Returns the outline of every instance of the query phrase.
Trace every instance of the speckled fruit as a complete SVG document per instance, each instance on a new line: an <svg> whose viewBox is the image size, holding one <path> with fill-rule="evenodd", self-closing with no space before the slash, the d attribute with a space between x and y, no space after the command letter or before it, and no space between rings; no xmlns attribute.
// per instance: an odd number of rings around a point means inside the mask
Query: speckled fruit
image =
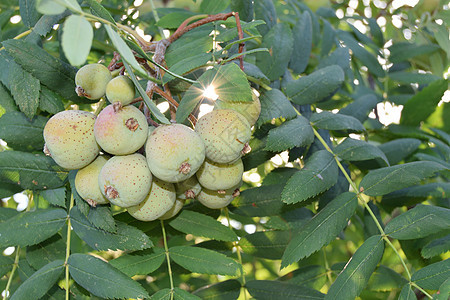
<svg viewBox="0 0 450 300"><path fill-rule="evenodd" d="M231 109L243 115L252 127L254 125L259 117L261 110L261 104L259 98L252 92L253 97L253 101L249 102L225 102L220 100L216 100L215 105L215 109Z"/></svg>
<svg viewBox="0 0 450 300"><path fill-rule="evenodd" d="M219 209L225 207L231 203L235 197L239 195L239 185L230 189L223 191L210 190L203 188L197 197L198 201L205 206L212 209Z"/></svg>
<svg viewBox="0 0 450 300"><path fill-rule="evenodd" d="M94 126L94 132L96 140L103 150L114 155L127 155L135 152L144 145L148 135L148 126L147 121L143 113L134 106L130 105L122 107L119 103L109 105L102 110L98 116Z"/></svg>
<svg viewBox="0 0 450 300"><path fill-rule="evenodd" d="M187 126L180 124L172 124L170 125L162 125L156 128L148 138L145 150L149 167L153 175L167 182L179 182L190 178L199 169L205 158L205 147L203 141L197 133Z"/></svg>
<svg viewBox="0 0 450 300"><path fill-rule="evenodd" d="M169 219L177 215L184 205L184 204L186 200L177 198L172 208L159 218L159 219L164 220Z"/></svg>
<svg viewBox="0 0 450 300"><path fill-rule="evenodd" d="M77 94L81 97L85 97L92 100L98 99L105 95L106 87L108 83L112 78L111 72L109 71L107 67L101 64L88 64L79 69L75 76L76 90Z"/></svg>
<svg viewBox="0 0 450 300"><path fill-rule="evenodd" d="M106 95L108 100L112 103L116 102L120 102L124 106L129 104L133 101L135 94L135 90L134 85L130 78L126 76L122 75L116 77L109 81L106 87Z"/></svg>
<svg viewBox="0 0 450 300"><path fill-rule="evenodd" d="M68 169L79 169L85 167L95 159L99 153L100 149L96 141L94 134L94 129L95 115L89 112L77 110L70 110L60 112L51 117L45 126L43 133L45 143L44 152L52 157L59 166Z"/></svg>
<svg viewBox="0 0 450 300"><path fill-rule="evenodd" d="M76 190L81 197L89 204L94 207L98 204L105 204L109 202L107 198L102 194L101 189L98 182L98 178L101 170L108 160L110 156L102 155L96 158L93 162L78 171L75 178L75 186Z"/></svg>
<svg viewBox="0 0 450 300"><path fill-rule="evenodd" d="M148 167L144 156L136 153L136 154L121 156L115 156L108 160L101 170L98 180L103 195L113 204L122 207L128 207L136 205L142 202L146 197L150 189L152 181L152 176Z"/></svg>
<svg viewBox="0 0 450 300"><path fill-rule="evenodd" d="M248 142L251 136L251 130L250 125L244 116L231 109L217 109L201 117L198 121L195 128L196 132L199 133L203 140L206 148L206 157L214 162L223 163L229 163L238 159L249 150Z"/></svg>
<svg viewBox="0 0 450 300"><path fill-rule="evenodd" d="M127 209L130 215L139 220L144 221L152 221L157 219L162 216L174 206L176 198L175 186L171 183L165 182L154 177L151 187L150 191L146 197L143 202L138 205L130 207Z"/></svg>
<svg viewBox="0 0 450 300"><path fill-rule="evenodd" d="M224 164L216 163L212 161L207 159L202 165L196 174L198 180L201 186L211 190L225 190L231 188L235 186L242 180L242 176L244 171L243 163L241 159L229 164Z"/></svg>
<svg viewBox="0 0 450 300"><path fill-rule="evenodd" d="M184 181L177 183L175 183L176 193L177 191L177 198L182 199L192 199L196 197L200 192L201 191L201 187L196 177L197 176L193 176L188 179Z"/></svg>

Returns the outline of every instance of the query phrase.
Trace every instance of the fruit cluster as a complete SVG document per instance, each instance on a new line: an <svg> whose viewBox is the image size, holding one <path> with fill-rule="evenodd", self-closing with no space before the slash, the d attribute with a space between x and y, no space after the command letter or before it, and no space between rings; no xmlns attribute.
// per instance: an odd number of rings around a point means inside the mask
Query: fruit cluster
<svg viewBox="0 0 450 300"><path fill-rule="evenodd" d="M199 119L194 130L184 124L149 126L146 116L132 104L135 94L134 85L128 77L123 75L112 78L111 72L102 64L90 64L81 68L76 75L76 90L79 95L92 99L99 99L105 95L110 103L96 117L93 113L77 110L68 110L55 114L47 123L44 129L45 146L43 151L52 157L57 164L67 169L79 169L75 179L75 187L80 196L92 206L109 203L125 208L136 219L147 221L171 218L179 212L186 200L195 198L205 206L215 209L227 206L239 192L244 169L241 157L250 150L248 145L251 135L251 127L260 115L260 103L256 94L252 102L224 102L217 100L214 110Z"/></svg>

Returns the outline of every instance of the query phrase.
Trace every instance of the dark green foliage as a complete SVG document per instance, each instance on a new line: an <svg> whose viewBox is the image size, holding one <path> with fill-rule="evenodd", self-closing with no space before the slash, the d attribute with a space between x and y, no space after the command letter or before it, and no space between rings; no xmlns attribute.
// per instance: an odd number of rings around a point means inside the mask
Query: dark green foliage
<svg viewBox="0 0 450 300"><path fill-rule="evenodd" d="M0 249L0 284L8 299L66 299L66 281L70 299L207 299L228 300L249 298L262 299L448 299L450 289L448 253L450 249L450 133L447 69L450 58L448 9L443 10L443 0L434 11L422 13L422 0L414 7L394 7L398 1L366 2L356 1L268 0L188 0L154 1L90 0L4 0L0 6L0 194ZM133 218L125 209L111 204L91 205L77 194L74 183L77 170L66 171L43 153L43 130L48 119L62 110L75 109L99 113L105 102L80 98L75 91L75 73L82 64L99 63L109 67L114 76L123 73L131 78L136 90L134 106L139 107L151 125L180 122L194 129L196 120L215 105L215 96L204 92L212 87L219 100L244 105L258 95L262 111L251 130L250 153L242 156L244 172L242 185L230 204L222 209L209 209L195 199L187 200L181 212L169 219L144 222ZM145 155L145 146L137 152ZM165 104L171 108L162 113Z"/></svg>

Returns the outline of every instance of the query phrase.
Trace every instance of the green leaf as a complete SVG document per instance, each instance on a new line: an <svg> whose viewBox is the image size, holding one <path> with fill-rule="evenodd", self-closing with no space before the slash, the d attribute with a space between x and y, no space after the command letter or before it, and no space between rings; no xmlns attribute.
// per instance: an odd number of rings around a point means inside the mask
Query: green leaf
<svg viewBox="0 0 450 300"><path fill-rule="evenodd" d="M419 286L425 289L438 290L441 285L445 281L450 277L450 259L446 259L446 260L431 264L419 270L412 274L411 281L415 283Z"/></svg>
<svg viewBox="0 0 450 300"><path fill-rule="evenodd" d="M432 176L437 172L445 169L445 167L435 162L423 161L421 162L412 162L394 166L377 169L369 172L360 183L360 189L365 194L369 196L378 196L387 194L391 192L417 184L422 180Z"/></svg>
<svg viewBox="0 0 450 300"><path fill-rule="evenodd" d="M448 81L443 79L442 80L438 80L432 83L426 87L406 102L402 111L400 122L403 125L418 126L420 122L426 120L435 110L442 97L447 90L448 86Z"/></svg>
<svg viewBox="0 0 450 300"><path fill-rule="evenodd" d="M231 11L238 12L241 20L244 21L248 22L252 20L254 15L253 2L252 0L231 0L231 4L230 5Z"/></svg>
<svg viewBox="0 0 450 300"><path fill-rule="evenodd" d="M57 208L55 209L44 209L31 212L23 212L10 219L6 222L0 223L0 247L18 246L22 247L39 243L45 240L58 232L66 222L67 218L67 214L63 209ZM14 231L9 229L14 228Z"/></svg>
<svg viewBox="0 0 450 300"><path fill-rule="evenodd" d="M50 89L60 94L67 100L79 101L80 99L77 95L74 88L75 85L74 80L76 73L76 69L54 57L35 44L29 43L23 40L8 40L3 42L2 43L8 53L14 58L15 62L21 65L23 69L29 72Z"/></svg>
<svg viewBox="0 0 450 300"><path fill-rule="evenodd" d="M20 286L11 297L11 300L30 299L38 299L45 295L48 290L55 284L63 272L64 268L64 260L57 260L47 264L36 272L25 281Z"/></svg>
<svg viewBox="0 0 450 300"><path fill-rule="evenodd" d="M338 276L329 289L325 299L354 299L359 295L366 285L370 277L383 255L384 249L384 240L379 236L373 236L368 239L360 246L342 271Z"/></svg>
<svg viewBox="0 0 450 300"><path fill-rule="evenodd" d="M389 47L390 55L389 60L394 63L398 63L400 62L409 60L409 59L420 55L429 54L439 50L439 46L435 44L424 44L420 45L416 43L402 42L404 43L393 43L393 45Z"/></svg>
<svg viewBox="0 0 450 300"><path fill-rule="evenodd" d="M45 36L53 29L53 25L55 25L61 19L69 14L69 12L65 12L67 13L63 13L55 15L43 15L37 22L33 29L33 32L41 36Z"/></svg>
<svg viewBox="0 0 450 300"><path fill-rule="evenodd" d="M170 289L166 288L166 289L159 290L159 291L152 295L150 299L153 300L171 300L171 296L172 292Z"/></svg>
<svg viewBox="0 0 450 300"><path fill-rule="evenodd" d="M20 13L22 20L25 25L26 26L30 28L34 26L38 20L40 16L36 9L36 0L19 0Z"/></svg>
<svg viewBox="0 0 450 300"><path fill-rule="evenodd" d="M61 44L66 57L71 64L75 66L79 66L84 64L90 52L93 36L93 30L91 24L84 17L76 15L70 15L66 20L63 26L63 30Z"/></svg>
<svg viewBox="0 0 450 300"><path fill-rule="evenodd" d="M121 222L116 222L117 226L117 233L111 233L97 228L89 222L76 206L71 210L70 215L74 232L90 246L97 250L135 250L141 250L152 247L153 245L149 237L140 230L134 227L125 224Z"/></svg>
<svg viewBox="0 0 450 300"><path fill-rule="evenodd" d="M200 300L202 299L197 296L192 294L180 288L176 287L174 289L174 299L177 300Z"/></svg>
<svg viewBox="0 0 450 300"><path fill-rule="evenodd" d="M2 277L8 273L12 269L14 262L14 261L11 257L3 256L4 255L0 256L0 276L2 276Z"/></svg>
<svg viewBox="0 0 450 300"><path fill-rule="evenodd" d="M442 284L439 289L439 294L436 294L436 300L448 300L448 299L450 296L450 279L448 279L442 283Z"/></svg>
<svg viewBox="0 0 450 300"><path fill-rule="evenodd" d="M341 30L338 34L340 40L342 40L344 44L352 50L352 55L357 58L360 62L368 68L369 72L377 77L381 78L385 77L385 72L382 68L376 57L371 53L363 47L353 37L350 33L342 31Z"/></svg>
<svg viewBox="0 0 450 300"><path fill-rule="evenodd" d="M283 202L281 200L281 193L284 187L284 184L275 185L256 187L247 189L241 192L239 196L232 203L238 208L232 211L240 215L255 217L260 216L269 216L276 215L280 213L283 206Z"/></svg>
<svg viewBox="0 0 450 300"><path fill-rule="evenodd" d="M398 300L417 300L417 299L416 295L412 289L410 284L405 284L402 289L399 296Z"/></svg>
<svg viewBox="0 0 450 300"><path fill-rule="evenodd" d="M56 260L64 260L65 258L66 244L63 240L60 235L57 234L42 242L38 244L31 246L27 247L26 252L26 258L30 265L37 270L52 262Z"/></svg>
<svg viewBox="0 0 450 300"><path fill-rule="evenodd" d="M305 71L308 64L311 51L312 47L312 22L310 14L308 12L304 12L293 28L293 50L292 55L290 59L289 66L293 71L299 74Z"/></svg>
<svg viewBox="0 0 450 300"><path fill-rule="evenodd" d="M273 89L268 91L264 91L259 98L261 103L261 112L258 120L257 121L257 126L259 127L263 124L268 123L275 119L282 117L288 120L296 117L297 115L291 103L281 91L277 89Z"/></svg>
<svg viewBox="0 0 450 300"><path fill-rule="evenodd" d="M184 233L188 234L192 234L195 236L203 237L221 241L236 241L238 240L237 236L229 227L225 226L218 221L211 217L203 214L192 211L184 210L175 218L169 222L170 226Z"/></svg>
<svg viewBox="0 0 450 300"><path fill-rule="evenodd" d="M13 64L13 66L10 75L10 87L11 93L16 103L19 107L22 112L31 120L36 113L39 104L39 100L40 82L34 76L23 69L17 64Z"/></svg>
<svg viewBox="0 0 450 300"><path fill-rule="evenodd" d="M4 114L8 112L14 111L18 111L18 109L13 98L12 97L9 93L9 92L4 85L0 82L0 117Z"/></svg>
<svg viewBox="0 0 450 300"><path fill-rule="evenodd" d="M331 50L334 44L334 42L336 38L336 33L330 22L325 19L322 19L323 23L323 31L321 39L321 45L320 56L322 57L328 54ZM347 53L348 55L348 50Z"/></svg>
<svg viewBox="0 0 450 300"><path fill-rule="evenodd" d="M314 133L308 119L298 115L296 119L291 120L284 123L280 126L269 131L268 138L266 144L265 150L274 151L274 152L283 151L294 147L307 146L313 143L314 139Z"/></svg>
<svg viewBox="0 0 450 300"><path fill-rule="evenodd" d="M193 294L198 296L203 299L216 300L223 300L236 299L239 297L241 290L241 285L239 281L232 279L227 280L223 281L217 283L205 286L193 292Z"/></svg>
<svg viewBox="0 0 450 300"><path fill-rule="evenodd" d="M185 34L170 45L169 46L165 54L165 59L168 67L172 66L181 60L185 59L190 56L195 56L200 54L209 52L212 48L213 44L213 36L210 34L214 27L212 24L207 24L192 30Z"/></svg>
<svg viewBox="0 0 450 300"><path fill-rule="evenodd" d="M339 89L345 78L342 68L336 65L333 65L316 71L291 82L286 87L286 94L293 102L300 105L316 103L329 97Z"/></svg>
<svg viewBox="0 0 450 300"><path fill-rule="evenodd" d="M271 82L270 81L264 73L255 65L244 61L244 72L247 76L248 78L259 81L265 84L269 84ZM260 92L262 92L261 89Z"/></svg>
<svg viewBox="0 0 450 300"><path fill-rule="evenodd" d="M61 187L66 179L68 172L60 167L49 157L43 155L33 154L25 152L13 151L4 151L0 153L0 182L19 184L24 189L51 189Z"/></svg>
<svg viewBox="0 0 450 300"><path fill-rule="evenodd" d="M42 150L44 145L43 130L48 119L48 118L41 116L36 116L31 119L27 118L22 112L12 111L6 113L0 117L0 138L7 142L10 148L27 151Z"/></svg>
<svg viewBox="0 0 450 300"><path fill-rule="evenodd" d="M229 6L230 2L230 0L224 0L220 1L212 0L203 0L201 3L200 8L200 12L208 14L215 14L219 13L223 11Z"/></svg>
<svg viewBox="0 0 450 300"><path fill-rule="evenodd" d="M151 100L139 82L135 75L132 71L131 67L124 60L124 64L129 75L134 84L145 103L150 110L151 112L161 123L166 124L170 124L170 122L161 112L157 107L155 103Z"/></svg>
<svg viewBox="0 0 450 300"><path fill-rule="evenodd" d="M111 208L108 206L97 206L95 207L91 207L90 209L87 217L90 223L94 225L96 227L105 231L113 233L117 232L117 226L113 217L112 214Z"/></svg>
<svg viewBox="0 0 450 300"><path fill-rule="evenodd" d="M389 74L390 79L396 81L400 83L407 84L415 83L422 84L430 84L440 79L440 77L432 74L425 73L411 72L402 71L399 71L390 73Z"/></svg>
<svg viewBox="0 0 450 300"><path fill-rule="evenodd" d="M4 207L0 207L0 223L4 222L13 217L19 214L19 213L16 209Z"/></svg>
<svg viewBox="0 0 450 300"><path fill-rule="evenodd" d="M448 229L450 226L450 209L429 205L422 205L420 204L415 207L405 212L391 220L386 226L385 233L390 236L397 239L405 240L421 238L440 231Z"/></svg>
<svg viewBox="0 0 450 300"><path fill-rule="evenodd" d="M182 75L207 64L212 58L212 53L201 53L194 56L189 56L182 59L178 61L169 68L170 71L176 74ZM164 73L163 82L166 83L176 78L168 73Z"/></svg>
<svg viewBox="0 0 450 300"><path fill-rule="evenodd" d="M351 58L348 47L339 47L328 56L323 58L319 63L318 67L316 68L320 69L331 66L336 65L337 65L342 68L345 74L345 72L350 69L350 64Z"/></svg>
<svg viewBox="0 0 450 300"><path fill-rule="evenodd" d="M301 285L307 286L317 290L320 290L327 281L326 275L327 271L323 266L315 265L307 265L309 266L302 267L289 273L279 279L282 281L287 281L292 284Z"/></svg>
<svg viewBox="0 0 450 300"><path fill-rule="evenodd" d="M165 260L165 252L159 248L154 247L152 252L147 251L147 250L140 252L130 254L126 254L119 257L110 261L109 263L116 268L122 272L129 276L140 275L146 275L151 273L156 270L162 265Z"/></svg>
<svg viewBox="0 0 450 300"><path fill-rule="evenodd" d="M382 151L377 147L364 141L347 138L334 149L334 153L339 157L344 160L353 161L360 161L379 158L383 161L385 166L388 166L389 164L388 160L383 151Z"/></svg>
<svg viewBox="0 0 450 300"><path fill-rule="evenodd" d="M268 259L272 259L276 260L281 258L291 238L293 233L289 231L262 231L247 235L241 238L238 245L242 248L243 252L257 257Z"/></svg>
<svg viewBox="0 0 450 300"><path fill-rule="evenodd" d="M66 9L65 5L60 4L53 0L37 0L36 5L36 7L37 11L43 14L50 15L57 15L63 13Z"/></svg>
<svg viewBox="0 0 450 300"><path fill-rule="evenodd" d="M260 52L256 54L256 64L265 75L272 81L276 80L283 75L289 63L293 47L293 36L290 27L285 23L278 23L272 27L268 33L264 36L260 47L269 49L269 52Z"/></svg>
<svg viewBox="0 0 450 300"><path fill-rule="evenodd" d="M128 63L138 74L142 76L147 77L146 71L140 66L136 59L131 50L125 42L117 32L109 25L104 25L110 39L114 46L120 54L122 59ZM128 71L129 74L133 72ZM134 84L137 86L139 85Z"/></svg>
<svg viewBox="0 0 450 300"><path fill-rule="evenodd" d="M421 144L420 140L412 138L398 138L400 139L393 140L378 146L385 154L389 161L390 165L394 165L398 163L405 158L418 149Z"/></svg>
<svg viewBox="0 0 450 300"><path fill-rule="evenodd" d="M340 195L328 204L322 210L304 225L300 229L298 234L294 236L287 247L282 259L281 267L283 268L305 257L306 257L319 250L324 246L329 244L345 227L348 221L354 213L357 207L357 195L353 193L347 192Z"/></svg>
<svg viewBox="0 0 450 300"><path fill-rule="evenodd" d="M63 186L62 188L46 190L40 191L39 196L40 196L51 204L54 205L64 208L66 207L66 190Z"/></svg>
<svg viewBox="0 0 450 300"><path fill-rule="evenodd" d="M43 85L41 85L41 88L39 102L39 107L40 109L50 113L55 114L59 112L64 110L64 106L62 97L56 93L52 91Z"/></svg>
<svg viewBox="0 0 450 300"><path fill-rule="evenodd" d="M188 89L182 99L178 108L176 118L178 123L182 123L200 102L204 100L204 91L210 86L212 86L219 99L226 102L248 102L253 101L252 96L252 91L244 73L242 71L236 64L232 63L208 70L200 76L197 82Z"/></svg>
<svg viewBox="0 0 450 300"><path fill-rule="evenodd" d="M88 255L78 253L70 255L68 261L70 274L74 280L84 288L96 296L109 299L124 298L144 298L149 296L144 288L137 282L133 280L109 264L98 258Z"/></svg>
<svg viewBox="0 0 450 300"><path fill-rule="evenodd" d="M155 24L159 27L170 29L176 29L188 18L195 15L196 14L192 12L187 10L179 10L181 11L177 11L170 13L169 13L161 17Z"/></svg>
<svg viewBox="0 0 450 300"><path fill-rule="evenodd" d="M258 30L262 35L266 35L272 27L273 28L277 23L277 13L274 4L272 0L259 0L254 2L254 6L255 20L264 20L265 24L258 26Z"/></svg>
<svg viewBox="0 0 450 300"><path fill-rule="evenodd" d="M332 154L325 150L320 150L312 154L307 161L304 167L293 175L288 181L282 193L282 201L288 204L300 202L305 200L327 190L337 182L338 174L338 167Z"/></svg>
<svg viewBox="0 0 450 300"><path fill-rule="evenodd" d="M372 94L367 94L360 97L339 111L339 115L340 114L351 116L357 119L362 123L367 119L370 112L377 106L378 100L376 96Z"/></svg>
<svg viewBox="0 0 450 300"><path fill-rule="evenodd" d="M320 129L333 130L346 130L350 132L362 132L366 130L359 120L351 116L339 114L333 114L332 112L324 111L320 113L313 113L310 119L313 126Z"/></svg>
<svg viewBox="0 0 450 300"><path fill-rule="evenodd" d="M421 253L422 257L426 258L428 259L449 251L450 251L450 235L431 241L422 248Z"/></svg>
<svg viewBox="0 0 450 300"><path fill-rule="evenodd" d="M104 8L100 3L95 0L86 0L93 14L107 20L113 24L116 24L115 21L107 9Z"/></svg>
<svg viewBox="0 0 450 300"><path fill-rule="evenodd" d="M285 282L274 281L266 280L254 280L247 282L245 286L250 294L256 299L275 300L279 299L288 300L290 299L295 300L324 299L324 295L317 291L307 287L300 285L296 285Z"/></svg>
<svg viewBox="0 0 450 300"><path fill-rule="evenodd" d="M405 278L395 271L381 264L375 271L370 278L368 285L368 289L374 291L389 291L393 290L398 289L408 282Z"/></svg>
<svg viewBox="0 0 450 300"><path fill-rule="evenodd" d="M220 253L211 250L198 247L180 246L176 246L169 249L170 257L174 262L192 272L204 274L212 274L223 275L238 276L242 271L242 266L234 260Z"/></svg>

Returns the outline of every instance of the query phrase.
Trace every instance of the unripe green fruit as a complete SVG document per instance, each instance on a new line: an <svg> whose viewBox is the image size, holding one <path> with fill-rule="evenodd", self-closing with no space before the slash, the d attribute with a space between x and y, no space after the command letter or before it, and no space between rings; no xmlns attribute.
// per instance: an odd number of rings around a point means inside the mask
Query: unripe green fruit
<svg viewBox="0 0 450 300"><path fill-rule="evenodd" d="M205 159L205 147L203 142L199 135L192 129L182 124L173 124L169 125L162 125L156 128L148 138L145 150L149 167L153 175L162 180L173 183L182 181L187 179L194 175Z"/></svg>
<svg viewBox="0 0 450 300"><path fill-rule="evenodd" d="M198 201L205 206L212 209L217 209L224 208L232 202L235 197L239 195L239 187L237 186L230 189L223 191L210 190L203 188L197 197Z"/></svg>
<svg viewBox="0 0 450 300"><path fill-rule="evenodd" d="M243 115L252 127L254 125L259 117L261 110L261 104L259 98L252 92L253 101L249 102L227 102L219 100L215 100L215 109L231 109Z"/></svg>
<svg viewBox="0 0 450 300"><path fill-rule="evenodd" d="M94 126L94 132L96 140L103 150L114 155L125 155L133 153L139 149L144 145L148 135L148 126L146 118L140 110L131 105L121 107L120 103L116 103L107 106L102 110L98 116Z"/></svg>
<svg viewBox="0 0 450 300"><path fill-rule="evenodd" d="M77 94L81 97L85 97L89 99L94 100L98 99L105 95L106 87L108 83L112 78L111 72L109 71L107 67L101 64L88 64L79 69L75 76L76 90Z"/></svg>
<svg viewBox="0 0 450 300"><path fill-rule="evenodd" d="M218 109L206 114L199 119L195 128L196 132L199 133L203 140L206 148L206 157L214 162L223 163L229 163L236 160L249 151L248 141L250 140L251 134L251 130L250 125L244 116L231 109Z"/></svg>
<svg viewBox="0 0 450 300"><path fill-rule="evenodd" d="M51 156L58 165L69 170L83 168L92 162L99 154L100 148L96 141L94 134L95 115L89 112L77 110L70 110L60 112L51 117L45 126L43 133L45 142L44 153Z"/></svg>
<svg viewBox="0 0 450 300"><path fill-rule="evenodd" d="M233 187L237 185L242 180L242 176L244 171L243 163L241 159L229 164L224 164L216 163L207 159L202 165L196 174L198 180L201 186L211 190L225 190Z"/></svg>
<svg viewBox="0 0 450 300"><path fill-rule="evenodd" d="M106 87L106 95L108 99L111 103L120 102L124 106L129 104L133 101L135 94L135 90L134 85L130 78L126 76L122 75L116 77L109 81Z"/></svg>
<svg viewBox="0 0 450 300"><path fill-rule="evenodd" d="M101 189L98 182L98 178L101 170L108 160L110 156L102 155L96 158L93 162L78 171L75 178L75 186L76 190L81 197L89 204L94 207L98 204L104 204L109 203L108 199L102 194Z"/></svg>
<svg viewBox="0 0 450 300"><path fill-rule="evenodd" d="M170 183L154 178L151 187L150 191L145 198L143 202L138 205L132 206L127 209L130 215L139 220L144 221L152 221L157 219L162 216L174 206L176 198L176 193L174 185Z"/></svg>
<svg viewBox="0 0 450 300"><path fill-rule="evenodd" d="M200 192L201 191L201 187L196 177L197 176L193 176L188 179L184 181L177 183L175 183L175 186L177 194L177 199L192 199L196 197Z"/></svg>
<svg viewBox="0 0 450 300"><path fill-rule="evenodd" d="M178 214L178 212L182 209L183 205L184 207L185 199L181 199L177 198L172 208L159 218L160 220L164 220L169 219L173 217Z"/></svg>
<svg viewBox="0 0 450 300"><path fill-rule="evenodd" d="M98 181L102 194L113 204L122 207L128 207L136 205L142 202L146 197L150 189L152 181L152 175L149 170L144 156L140 154L136 153L131 155L121 156L115 156L108 160L101 170Z"/></svg>

